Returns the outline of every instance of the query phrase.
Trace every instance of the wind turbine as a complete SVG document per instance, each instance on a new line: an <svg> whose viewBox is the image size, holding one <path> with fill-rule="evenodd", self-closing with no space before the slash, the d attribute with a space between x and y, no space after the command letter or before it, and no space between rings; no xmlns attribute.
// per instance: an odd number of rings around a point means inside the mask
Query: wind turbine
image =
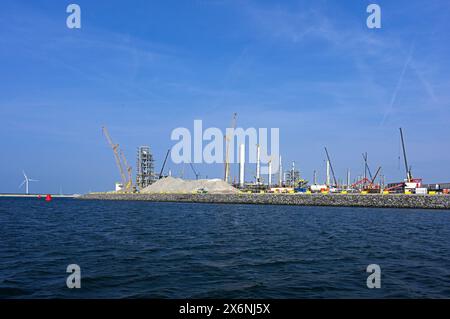
<svg viewBox="0 0 450 319"><path fill-rule="evenodd" d="M36 180L28 178L25 172L26 171L23 171L24 179L24 181L20 184L19 188L20 188L25 184L26 192L27 196L29 193L29 182L38 182L38 180Z"/></svg>

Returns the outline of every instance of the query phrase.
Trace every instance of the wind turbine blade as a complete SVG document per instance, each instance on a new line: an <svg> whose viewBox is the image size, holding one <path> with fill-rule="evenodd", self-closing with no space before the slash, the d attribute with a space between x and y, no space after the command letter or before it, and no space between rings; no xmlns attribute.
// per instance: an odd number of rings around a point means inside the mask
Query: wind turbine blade
<svg viewBox="0 0 450 319"><path fill-rule="evenodd" d="M25 179L19 186L18 188L20 188L24 185L25 181Z"/></svg>
<svg viewBox="0 0 450 319"><path fill-rule="evenodd" d="M30 182L39 182L39 180L29 179L27 180Z"/></svg>
<svg viewBox="0 0 450 319"><path fill-rule="evenodd" d="M27 178L27 176L24 170L22 171L23 173L24 178L25 177L26 180Z"/></svg>

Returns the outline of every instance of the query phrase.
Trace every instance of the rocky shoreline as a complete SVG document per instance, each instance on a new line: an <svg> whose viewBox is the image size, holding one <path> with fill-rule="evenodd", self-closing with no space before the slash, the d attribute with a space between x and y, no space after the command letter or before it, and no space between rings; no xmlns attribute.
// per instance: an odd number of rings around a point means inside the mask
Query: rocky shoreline
<svg viewBox="0 0 450 319"><path fill-rule="evenodd" d="M166 202L203 203L228 204L284 205L311 206L361 207L386 208L404 208L427 209L450 209L450 196L446 195L414 195L392 194L387 195L375 194L369 194L365 195L359 194L282 194L131 194L109 193L93 193L79 196L78 199L85 200L112 200Z"/></svg>

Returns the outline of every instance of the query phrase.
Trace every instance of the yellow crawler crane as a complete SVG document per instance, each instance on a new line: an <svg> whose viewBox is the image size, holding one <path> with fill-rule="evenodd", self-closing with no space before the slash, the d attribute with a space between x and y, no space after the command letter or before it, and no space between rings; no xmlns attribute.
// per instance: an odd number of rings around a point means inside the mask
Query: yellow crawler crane
<svg viewBox="0 0 450 319"><path fill-rule="evenodd" d="M126 192L132 192L133 190L132 171L132 167L128 165L128 163L124 154L122 150L120 150L120 154L124 165L127 171L127 175L128 179L127 180L126 185L124 185L124 188Z"/></svg>
<svg viewBox="0 0 450 319"><path fill-rule="evenodd" d="M126 161L125 157L123 153L120 149L118 144L113 143L107 128L104 126L102 129L103 134L107 140L108 144L109 144L113 151L116 164L119 170L120 175L123 188L124 192L131 192L132 188L131 169L126 163ZM127 178L125 174L124 167L122 164L120 156L121 155L127 169L129 177Z"/></svg>

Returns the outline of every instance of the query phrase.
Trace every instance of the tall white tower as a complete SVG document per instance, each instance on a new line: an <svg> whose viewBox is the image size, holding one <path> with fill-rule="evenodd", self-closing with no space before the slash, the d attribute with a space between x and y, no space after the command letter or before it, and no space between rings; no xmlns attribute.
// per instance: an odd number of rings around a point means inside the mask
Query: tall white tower
<svg viewBox="0 0 450 319"><path fill-rule="evenodd" d="M283 182L283 178L282 163L282 158L280 155L279 160L279 182L278 180L279 184L279 187L282 187Z"/></svg>
<svg viewBox="0 0 450 319"><path fill-rule="evenodd" d="M350 189L350 178L351 180L350 173L350 169L348 169L347 172L347 189Z"/></svg>
<svg viewBox="0 0 450 319"><path fill-rule="evenodd" d="M244 187L245 179L245 144L240 144L240 148L239 157L240 158L239 163L240 164L239 169L240 167L239 176L239 181L240 187Z"/></svg>
<svg viewBox="0 0 450 319"><path fill-rule="evenodd" d="M256 184L260 184L260 153L260 147L258 143L257 145L257 157L256 178Z"/></svg>
<svg viewBox="0 0 450 319"><path fill-rule="evenodd" d="M270 160L268 164L268 186L270 187L272 184L272 161Z"/></svg>

